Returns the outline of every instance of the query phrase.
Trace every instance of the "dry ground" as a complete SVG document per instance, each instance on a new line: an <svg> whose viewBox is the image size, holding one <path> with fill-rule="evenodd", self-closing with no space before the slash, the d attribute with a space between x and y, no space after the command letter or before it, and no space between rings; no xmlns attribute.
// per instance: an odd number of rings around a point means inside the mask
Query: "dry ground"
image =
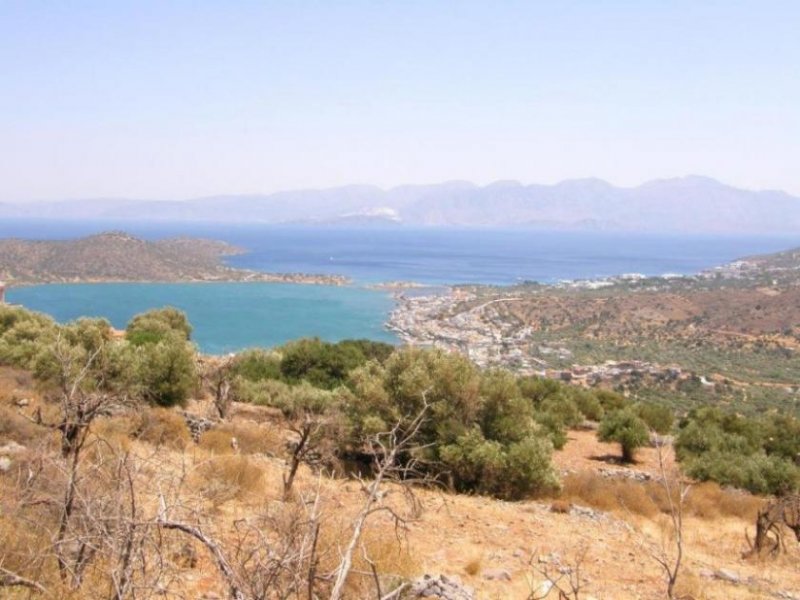
<svg viewBox="0 0 800 600"><path fill-rule="evenodd" d="M668 536L664 514L644 515L615 501L608 512L574 506L567 512L552 512L553 498L514 503L421 489L416 493L423 511L400 536L387 514L377 514L366 532L371 548L382 555L382 564L405 577L427 574L456 575L485 599L528 598L545 580L538 570L572 567L583 552L581 598L610 599L653 599L665 597L665 578L651 555ZM711 511L711 517L688 515L685 524L685 564L680 588L688 597L724 600L778 597L780 591L800 596L800 545L787 536L789 551L776 559L744 560L739 556L746 547L744 531L753 521L737 516L722 516ZM236 520L281 502L282 458L254 453L247 458L264 477L235 496L205 502L218 531L223 532ZM568 444L553 457L559 471L577 476L595 475L602 469L616 471L630 470L658 476L658 459L654 449L641 449L636 466L624 467L609 460L619 452L615 445L598 443L592 431L570 432ZM351 520L365 500L357 482L319 478L304 468L296 484L298 493L311 493L319 484L322 512L330 535L346 541ZM196 491L205 484L199 476L215 459L214 447L189 445L182 451L166 445L157 448L165 469L187 467L189 484ZM198 565L180 576L189 597L224 592L210 559L201 552ZM31 397L33 406L39 401L24 374L0 368L0 404L11 409L14 398ZM242 407L233 422L240 427L262 427L265 435L282 436L276 427L265 424L277 415L251 407ZM153 456L152 444L139 440L130 443L134 453ZM751 496L741 495L742 513L751 515L755 504ZM401 505L402 493L393 488L384 500L389 505ZM708 576L722 570L741 580L738 584ZM204 413L209 407L195 402L189 409ZM264 447L280 449L280 440L274 440ZM227 452L225 443L215 451ZM626 485L646 485L626 480ZM581 500L570 498L575 506Z"/></svg>

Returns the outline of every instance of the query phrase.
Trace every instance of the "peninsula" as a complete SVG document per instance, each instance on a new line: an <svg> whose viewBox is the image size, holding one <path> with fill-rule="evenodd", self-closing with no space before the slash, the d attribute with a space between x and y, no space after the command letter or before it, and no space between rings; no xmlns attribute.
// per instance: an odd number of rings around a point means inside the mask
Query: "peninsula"
<svg viewBox="0 0 800 600"><path fill-rule="evenodd" d="M221 241L185 237L150 241L142 240L124 232L113 231L73 240L35 241L12 238L0 240L0 279L13 285L48 283L107 282L201 282L240 281L340 285L350 283L346 277L335 275L292 273L268 273L230 267L223 262L225 257L242 254L245 250Z"/></svg>

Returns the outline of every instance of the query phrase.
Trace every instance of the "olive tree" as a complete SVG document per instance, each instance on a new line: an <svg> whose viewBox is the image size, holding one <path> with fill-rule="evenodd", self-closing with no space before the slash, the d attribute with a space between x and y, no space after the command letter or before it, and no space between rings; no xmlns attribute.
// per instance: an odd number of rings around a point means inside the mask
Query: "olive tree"
<svg viewBox="0 0 800 600"><path fill-rule="evenodd" d="M602 421L598 433L599 441L610 442L616 442L620 444L623 461L627 463L634 462L636 449L649 442L649 431L644 421L640 418L630 408L609 413Z"/></svg>

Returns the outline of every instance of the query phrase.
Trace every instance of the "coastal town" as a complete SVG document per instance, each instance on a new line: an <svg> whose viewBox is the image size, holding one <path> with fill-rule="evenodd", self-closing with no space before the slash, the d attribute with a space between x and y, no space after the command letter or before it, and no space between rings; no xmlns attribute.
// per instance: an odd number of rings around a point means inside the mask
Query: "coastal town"
<svg viewBox="0 0 800 600"><path fill-rule="evenodd" d="M585 365L571 364L572 351L565 347L543 345L536 338L534 328L529 325L521 326L510 322L494 309L497 304L517 301L523 298L510 297L486 301L466 310L458 311L453 308L476 300L475 294L457 287L444 294L406 296L401 293L396 295L397 306L391 314L387 325L405 344L456 351L468 357L480 367L506 367L520 374L552 378L587 386L595 386L604 383L618 383L632 379L646 377L662 381L677 381L690 376L677 365L663 366L640 360L617 361L609 360L597 365Z"/></svg>
<svg viewBox="0 0 800 600"><path fill-rule="evenodd" d="M504 367L520 374L552 378L587 386L621 387L645 381L669 388L689 379L704 387L738 380L737 356L769 346L790 354L798 343L786 317L785 306L796 289L798 253L790 252L739 260L692 275L665 275L658 277L630 274L595 280L564 281L549 285L532 283L508 287L462 286L433 290L395 290L396 305L386 325L406 344L460 352L482 367ZM717 348L710 354L704 348L713 339ZM789 379L783 376L764 385L778 385ZM755 372L751 384L764 379Z"/></svg>

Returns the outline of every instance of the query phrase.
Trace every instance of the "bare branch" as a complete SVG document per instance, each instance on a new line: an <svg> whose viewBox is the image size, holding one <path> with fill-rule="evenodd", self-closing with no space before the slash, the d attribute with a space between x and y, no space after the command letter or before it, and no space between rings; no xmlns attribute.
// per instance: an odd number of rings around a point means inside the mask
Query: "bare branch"
<svg viewBox="0 0 800 600"><path fill-rule="evenodd" d="M42 593L47 594L48 592L46 588L37 582L26 578L0 566L0 587L23 587L37 590Z"/></svg>

